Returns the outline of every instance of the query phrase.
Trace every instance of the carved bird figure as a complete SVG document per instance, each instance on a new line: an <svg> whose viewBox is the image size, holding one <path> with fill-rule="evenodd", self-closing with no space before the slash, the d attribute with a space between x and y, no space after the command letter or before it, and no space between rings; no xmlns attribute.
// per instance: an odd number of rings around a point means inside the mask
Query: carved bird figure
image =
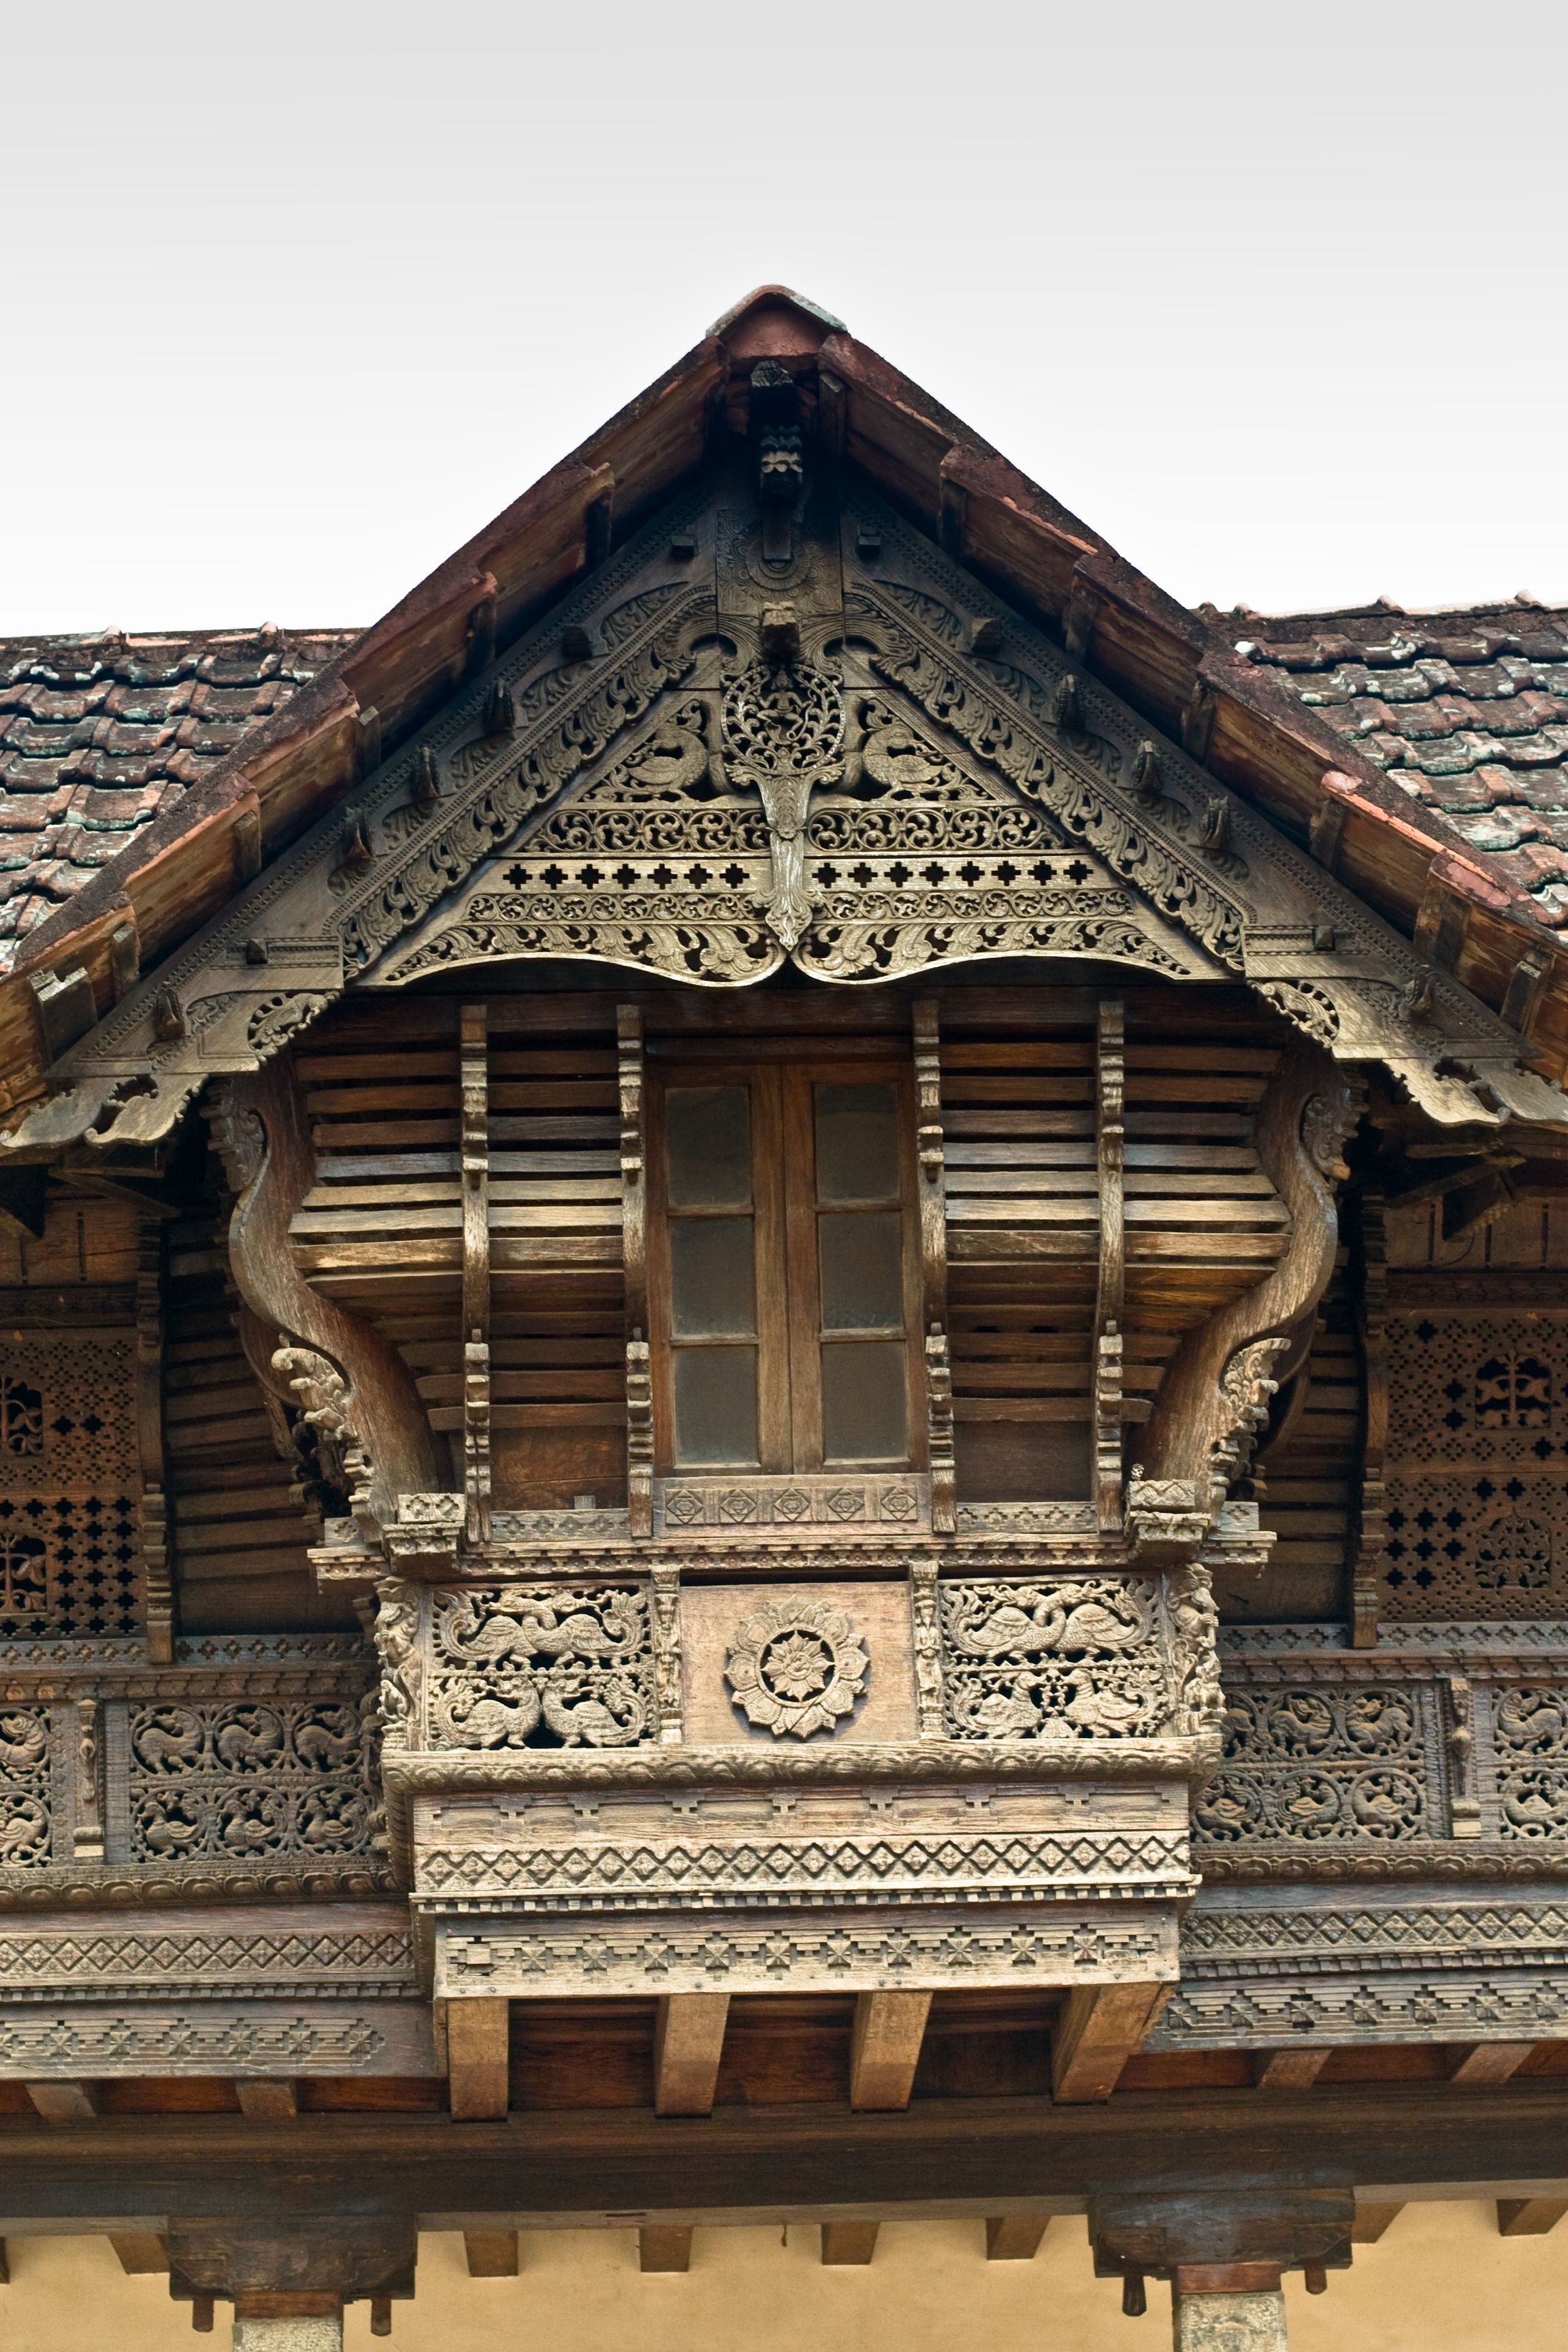
<svg viewBox="0 0 1568 2352"><path fill-rule="evenodd" d="M1071 1678L1073 1696L1063 1711L1066 1717L1079 1728L1092 1734L1126 1735L1138 1727L1146 1711L1142 1703L1115 1691L1096 1687L1086 1675L1075 1674Z"/></svg>
<svg viewBox="0 0 1568 2352"><path fill-rule="evenodd" d="M447 1727L458 1745L487 1748L522 1744L539 1723L541 1712L538 1688L531 1683L521 1685L514 1696L504 1700L493 1697L479 1698L460 1714L456 1707L447 1710Z"/></svg>
<svg viewBox="0 0 1568 2352"><path fill-rule="evenodd" d="M634 1740L642 1727L644 1710L634 1694L621 1686L615 1686L611 1693L622 1708L619 1716L599 1699L589 1696L569 1703L546 1685L542 1694L542 1712L545 1722L566 1745L589 1744L597 1747L620 1746Z"/></svg>

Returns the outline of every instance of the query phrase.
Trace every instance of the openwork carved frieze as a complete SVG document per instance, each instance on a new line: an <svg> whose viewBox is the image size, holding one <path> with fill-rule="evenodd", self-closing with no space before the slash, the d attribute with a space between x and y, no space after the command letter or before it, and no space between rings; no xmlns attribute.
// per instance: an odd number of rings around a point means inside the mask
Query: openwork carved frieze
<svg viewBox="0 0 1568 2352"><path fill-rule="evenodd" d="M1163 1728L1173 1708L1158 1622L1156 1588L1149 1579L1090 1579L1069 1581L952 1581L940 1584L948 1730L960 1739L1036 1738L1048 1740L1149 1736Z"/></svg>
<svg viewBox="0 0 1568 2352"><path fill-rule="evenodd" d="M1568 1836L1568 1681L1551 1686L1497 1686L1487 1695L1500 1833L1510 1838L1546 1839Z"/></svg>
<svg viewBox="0 0 1568 2352"><path fill-rule="evenodd" d="M743 1479L671 1477L655 1481L655 1529L659 1534L754 1528L797 1534L804 1529L869 1526L909 1530L929 1524L929 1487L923 1475L889 1474L870 1478L852 1475Z"/></svg>
<svg viewBox="0 0 1568 2352"><path fill-rule="evenodd" d="M1433 1834L1440 1813L1439 1738L1433 1715L1434 1691L1414 1685L1393 1688L1352 1686L1227 1691L1224 1767L1194 1803L1194 1833L1199 1840L1229 1843L1251 1837L1321 1840L1415 1838Z"/></svg>
<svg viewBox="0 0 1568 2352"><path fill-rule="evenodd" d="M647 1592L633 1586L605 1588L489 1587L436 1593L432 1602L427 1704L432 1747L496 1749L549 1747L624 1748L652 1739L657 1730L650 1620Z"/></svg>
<svg viewBox="0 0 1568 2352"><path fill-rule="evenodd" d="M257 1700L209 1705L169 1701L132 1709L129 1727L129 1779L132 1850L137 1860L162 1862L217 1856L248 1859L289 1855L337 1856L361 1850L368 1843L375 1805L369 1777L365 1726L359 1704L350 1700L304 1702Z"/></svg>
<svg viewBox="0 0 1568 2352"><path fill-rule="evenodd" d="M749 1722L779 1737L809 1738L817 1731L834 1731L865 1691L871 1664L852 1618L826 1599L820 1601L766 1602L735 1629L724 1663L724 1676L734 1699Z"/></svg>

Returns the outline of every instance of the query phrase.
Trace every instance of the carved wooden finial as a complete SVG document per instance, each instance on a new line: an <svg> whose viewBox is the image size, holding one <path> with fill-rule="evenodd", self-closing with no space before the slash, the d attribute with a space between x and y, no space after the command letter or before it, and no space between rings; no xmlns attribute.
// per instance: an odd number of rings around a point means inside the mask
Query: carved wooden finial
<svg viewBox="0 0 1568 2352"><path fill-rule="evenodd" d="M1231 845L1231 815L1228 803L1218 797L1208 802L1204 812L1201 845L1205 854L1214 858L1228 855Z"/></svg>
<svg viewBox="0 0 1568 2352"><path fill-rule="evenodd" d="M1001 637L1000 624L992 616L986 615L972 619L969 631L969 650L971 654L984 658L994 658L1001 650Z"/></svg>
<svg viewBox="0 0 1568 2352"><path fill-rule="evenodd" d="M184 1008L173 986L165 982L157 991L153 1000L153 1024L154 1037L161 1043L177 1042L186 1035L186 1021Z"/></svg>
<svg viewBox="0 0 1568 2352"><path fill-rule="evenodd" d="M1147 805L1160 800L1162 781L1158 748L1152 741L1146 740L1139 744L1135 756L1132 772L1132 780L1137 798Z"/></svg>
<svg viewBox="0 0 1568 2352"><path fill-rule="evenodd" d="M439 770L434 751L427 743L421 746L416 755L410 787L410 803L419 814L426 814L434 808L440 795Z"/></svg>
<svg viewBox="0 0 1568 2352"><path fill-rule="evenodd" d="M498 737L512 733L517 726L515 705L510 689L504 682L498 680L490 688L486 702L483 719L483 728L486 736Z"/></svg>
<svg viewBox="0 0 1568 2352"><path fill-rule="evenodd" d="M565 663L576 663L589 659L593 649L587 630L580 625L573 624L563 628L561 640L561 653Z"/></svg>
<svg viewBox="0 0 1568 2352"><path fill-rule="evenodd" d="M342 823L338 871L353 875L365 872L373 862L374 853L363 812L357 810L345 812Z"/></svg>
<svg viewBox="0 0 1568 2352"><path fill-rule="evenodd" d="M1069 671L1059 681L1055 693L1053 707L1053 719L1056 726L1064 731L1072 732L1079 730L1081 724L1077 678Z"/></svg>

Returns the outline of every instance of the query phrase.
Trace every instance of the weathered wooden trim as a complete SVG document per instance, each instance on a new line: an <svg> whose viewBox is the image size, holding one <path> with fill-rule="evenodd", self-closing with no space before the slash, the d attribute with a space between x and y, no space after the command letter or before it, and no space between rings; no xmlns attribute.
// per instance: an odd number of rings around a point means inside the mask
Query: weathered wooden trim
<svg viewBox="0 0 1568 2352"><path fill-rule="evenodd" d="M464 2231L463 2234L466 2267L469 2277L511 2277L521 2273L520 2233L515 2231Z"/></svg>
<svg viewBox="0 0 1568 2352"><path fill-rule="evenodd" d="M820 2258L823 2266L867 2266L874 2260L880 2225L877 2221L847 2220L821 2224Z"/></svg>
<svg viewBox="0 0 1568 2352"><path fill-rule="evenodd" d="M991 2261L1032 2260L1044 2238L1051 2217L1030 2214L1013 2214L986 2219L986 2258Z"/></svg>
<svg viewBox="0 0 1568 2352"><path fill-rule="evenodd" d="M644 2273L685 2273L689 2270L693 2232L691 2226L653 2224L641 2227L638 2231L638 2252L639 2270Z"/></svg>

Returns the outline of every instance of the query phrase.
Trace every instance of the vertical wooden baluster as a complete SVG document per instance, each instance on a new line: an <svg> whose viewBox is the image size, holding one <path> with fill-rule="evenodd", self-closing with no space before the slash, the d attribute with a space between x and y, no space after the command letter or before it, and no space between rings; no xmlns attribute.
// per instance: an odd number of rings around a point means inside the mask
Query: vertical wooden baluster
<svg viewBox="0 0 1568 2352"><path fill-rule="evenodd" d="M1097 1042L1097 1150L1100 1215L1100 1260L1090 1376L1093 1389L1094 1471L1097 1523L1101 1534L1120 1531L1123 1519L1122 1360L1125 1284L1124 1118L1125 1073L1125 1024L1123 1002L1109 998L1100 1003Z"/></svg>
<svg viewBox="0 0 1568 2352"><path fill-rule="evenodd" d="M627 1494L630 1531L635 1538L652 1534L653 1436L651 1366L647 1337L647 1325L646 1138L644 1107L644 1041L640 1007L623 1003L616 1010L625 1297Z"/></svg>
<svg viewBox="0 0 1568 2352"><path fill-rule="evenodd" d="M488 1541L491 1526L490 1403L491 1391L489 1356L490 1292L488 1180L488 1008L481 1004L462 1007L460 1033L462 1231L463 1236L464 1446L467 1538L470 1545Z"/></svg>
<svg viewBox="0 0 1568 2352"><path fill-rule="evenodd" d="M163 1423L163 1343L162 1300L163 1230L161 1221L149 1219L139 1231L136 1299L137 1349L135 1383L138 1445L142 1483L141 1522L146 1591L146 1638L149 1661L153 1664L170 1664L173 1658L174 1596L170 1560Z"/></svg>
<svg viewBox="0 0 1568 2352"><path fill-rule="evenodd" d="M1367 1649L1377 1645L1380 1591L1387 1538L1385 1471L1389 1419L1386 1244L1384 1200L1369 1191L1360 1203L1360 1286L1355 1309L1363 1387L1361 1484L1351 1561L1351 1646Z"/></svg>
<svg viewBox="0 0 1568 2352"><path fill-rule="evenodd" d="M917 1133L918 1190L927 1406L927 1443L932 1531L951 1534L955 1528L955 1477L950 1349L947 1332L947 1278L945 1181L941 1097L939 1006L935 998L916 1001L913 1012L914 1060L917 1089Z"/></svg>

